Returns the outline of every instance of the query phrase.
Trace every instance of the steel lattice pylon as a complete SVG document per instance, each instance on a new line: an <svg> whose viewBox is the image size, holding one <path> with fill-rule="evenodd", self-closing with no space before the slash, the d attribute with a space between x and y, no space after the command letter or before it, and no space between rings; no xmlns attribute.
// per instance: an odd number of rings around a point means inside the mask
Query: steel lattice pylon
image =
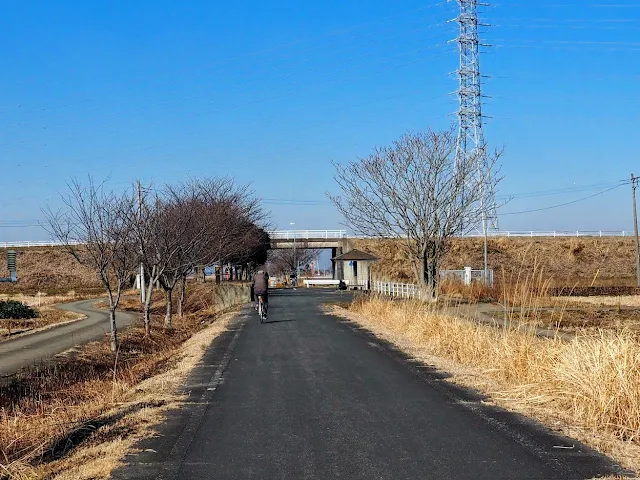
<svg viewBox="0 0 640 480"><path fill-rule="evenodd" d="M479 40L478 29L477 0L458 0L460 11L458 22L460 26L460 34L458 38L460 53L460 67L458 71L459 85L458 95L459 99L459 132L457 150L457 155L475 154L477 149L484 149L484 139L482 121L482 105L481 82L479 58Z"/></svg>
<svg viewBox="0 0 640 480"><path fill-rule="evenodd" d="M483 129L482 96L482 78L480 70L480 50L478 6L485 5L475 0L456 0L460 9L460 13L457 19L460 29L458 40L460 55L460 66L458 71L459 87L458 93L459 101L459 108L458 112L459 128L456 149L456 159L467 159L471 156L476 159L477 180L472 183L484 186L481 196L482 220L482 231L486 237L490 219L495 226L497 225L495 195L493 188L492 174L487 155ZM485 244L485 271L487 266Z"/></svg>

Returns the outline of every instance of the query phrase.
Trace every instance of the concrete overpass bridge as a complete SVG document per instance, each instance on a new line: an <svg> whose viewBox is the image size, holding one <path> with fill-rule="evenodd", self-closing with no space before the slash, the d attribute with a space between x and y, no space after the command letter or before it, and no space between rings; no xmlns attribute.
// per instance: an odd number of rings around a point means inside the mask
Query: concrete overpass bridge
<svg viewBox="0 0 640 480"><path fill-rule="evenodd" d="M345 230L284 230L282 231L274 231L268 232L270 237L272 249L307 248L316 249L338 249L346 247L347 237Z"/></svg>
<svg viewBox="0 0 640 480"><path fill-rule="evenodd" d="M345 230L284 230L269 232L271 249L331 249L331 259L348 252L348 238ZM333 266L333 275L334 279L338 279L343 278L342 263L339 262Z"/></svg>

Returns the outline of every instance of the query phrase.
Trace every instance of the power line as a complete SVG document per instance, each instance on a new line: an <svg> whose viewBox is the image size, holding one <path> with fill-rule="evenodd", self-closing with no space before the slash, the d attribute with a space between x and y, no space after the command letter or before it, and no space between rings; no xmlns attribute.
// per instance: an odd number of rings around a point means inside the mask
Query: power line
<svg viewBox="0 0 640 480"><path fill-rule="evenodd" d="M515 212L503 213L499 215L514 215L544 211L574 204L599 196L619 188L630 184L630 180L626 179L615 182L611 182L607 184L596 184L544 191L519 193L510 195L511 198L520 198L542 196L565 193L576 192L582 190L612 185L608 188L591 195L567 202L546 207ZM298 199L276 198L263 198L262 203L270 205L315 206L329 205L332 202L322 199ZM42 227L44 220L13 220L9 221L0 222L0 228L23 228ZM503 195L498 198L504 198Z"/></svg>
<svg viewBox="0 0 640 480"><path fill-rule="evenodd" d="M627 180L626 182L622 183L610 188L594 194L572 201L547 207L516 212L501 213L500 216L509 216L544 211L558 208L574 204L596 197L604 194L619 188L630 183L631 182Z"/></svg>
<svg viewBox="0 0 640 480"><path fill-rule="evenodd" d="M640 8L640 4L598 4L578 3L570 4L566 3L564 4L545 4L540 6L547 8L579 8L583 9L592 8L599 8L597 9L606 8L618 9L629 8ZM500 9L518 7L531 7L531 3L511 3L497 4L493 3L490 7L499 7Z"/></svg>
<svg viewBox="0 0 640 480"><path fill-rule="evenodd" d="M629 180L624 179L614 182L602 183L555 189L509 194L500 195L498 198L505 199L526 198L547 196L585 191L586 191L598 188L607 188L623 184Z"/></svg>

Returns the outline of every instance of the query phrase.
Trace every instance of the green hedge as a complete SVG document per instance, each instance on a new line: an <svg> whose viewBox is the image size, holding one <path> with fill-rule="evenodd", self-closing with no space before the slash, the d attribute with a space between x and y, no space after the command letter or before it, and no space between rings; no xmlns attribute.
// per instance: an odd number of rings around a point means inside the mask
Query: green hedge
<svg viewBox="0 0 640 480"><path fill-rule="evenodd" d="M39 317L38 312L29 306L15 300L9 300L5 301L0 301L0 319L30 319Z"/></svg>

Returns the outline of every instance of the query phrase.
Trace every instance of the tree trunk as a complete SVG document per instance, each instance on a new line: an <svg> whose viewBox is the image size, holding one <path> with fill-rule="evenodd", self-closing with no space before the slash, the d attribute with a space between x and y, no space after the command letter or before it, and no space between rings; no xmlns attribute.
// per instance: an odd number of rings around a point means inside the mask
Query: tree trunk
<svg viewBox="0 0 640 480"><path fill-rule="evenodd" d="M148 275L148 282L145 288L144 309L143 307L144 319L145 335L150 335L151 331L150 318L150 308L152 300L154 284L157 282L157 278L155 278L156 271L156 267L154 265Z"/></svg>
<svg viewBox="0 0 640 480"><path fill-rule="evenodd" d="M180 293L178 300L178 305L177 309L178 317L181 318L183 317L183 309L184 303L186 296L186 278L184 275L181 280Z"/></svg>
<svg viewBox="0 0 640 480"><path fill-rule="evenodd" d="M150 320L150 305L145 302L144 309L144 319L145 335L150 335L151 331Z"/></svg>
<svg viewBox="0 0 640 480"><path fill-rule="evenodd" d="M428 263L427 280L427 286L430 293L430 299L437 299L438 295L438 280L437 261L435 258L431 258Z"/></svg>
<svg viewBox="0 0 640 480"><path fill-rule="evenodd" d="M436 242L432 240L424 251L422 261L421 261L423 270L422 285L425 298L433 300L437 299L438 293L438 267L439 263L438 252L438 246Z"/></svg>
<svg viewBox="0 0 640 480"><path fill-rule="evenodd" d="M116 314L116 309L115 305L111 305L109 311L110 324L111 332L111 351L116 352L118 348L118 337L117 333Z"/></svg>
<svg viewBox="0 0 640 480"><path fill-rule="evenodd" d="M166 303L165 323L165 327L170 328L172 325L172 289L165 289Z"/></svg>
<svg viewBox="0 0 640 480"><path fill-rule="evenodd" d="M205 267L200 265L195 267L196 279L197 283L204 283L206 282L206 278Z"/></svg>
<svg viewBox="0 0 640 480"><path fill-rule="evenodd" d="M153 282L150 280L145 292L144 313L144 318L145 334L149 336L151 332L150 317L150 308L152 297L152 290Z"/></svg>

